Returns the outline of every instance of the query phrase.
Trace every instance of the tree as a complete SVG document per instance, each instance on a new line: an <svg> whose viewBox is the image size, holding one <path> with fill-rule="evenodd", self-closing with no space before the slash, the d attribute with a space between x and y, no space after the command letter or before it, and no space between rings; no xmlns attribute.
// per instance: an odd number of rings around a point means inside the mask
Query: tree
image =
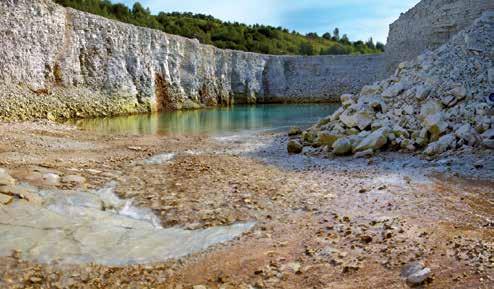
<svg viewBox="0 0 494 289"><path fill-rule="evenodd" d="M307 33L306 36L306 37L310 38L315 39L319 38L319 35L318 34L314 32L309 32L311 33Z"/></svg>
<svg viewBox="0 0 494 289"><path fill-rule="evenodd" d="M352 44L351 43L347 35L348 34L345 34L341 37L340 42L347 45L348 45Z"/></svg>
<svg viewBox="0 0 494 289"><path fill-rule="evenodd" d="M385 51L385 45L382 43L378 41L376 44L376 49L380 51Z"/></svg>
<svg viewBox="0 0 494 289"><path fill-rule="evenodd" d="M372 36L366 43L366 46L371 49L375 49L376 47L374 43Z"/></svg>
<svg viewBox="0 0 494 289"><path fill-rule="evenodd" d="M335 28L333 32L333 40L338 41L340 40L340 33L339 28Z"/></svg>
<svg viewBox="0 0 494 289"><path fill-rule="evenodd" d="M380 53L385 47L381 44L373 49L365 45L354 46L344 34L340 39L340 32L337 27L334 34L327 32L321 37L314 32L303 35L295 31L290 31L285 28L259 24L249 25L236 22L226 22L215 18L211 15L173 12L169 13L161 12L156 15L152 14L150 10L137 1L131 8L123 4L112 4L122 0L53 0L62 5L105 17L136 25L160 30L165 32L199 40L202 43L215 45L216 47L254 52L276 54L301 54L305 55L328 54Z"/></svg>
<svg viewBox="0 0 494 289"><path fill-rule="evenodd" d="M300 44L300 48L299 50L301 55L314 55L314 48L311 42L303 42Z"/></svg>
<svg viewBox="0 0 494 289"><path fill-rule="evenodd" d="M327 40L331 40L331 34L328 32L327 32L323 34L322 37Z"/></svg>

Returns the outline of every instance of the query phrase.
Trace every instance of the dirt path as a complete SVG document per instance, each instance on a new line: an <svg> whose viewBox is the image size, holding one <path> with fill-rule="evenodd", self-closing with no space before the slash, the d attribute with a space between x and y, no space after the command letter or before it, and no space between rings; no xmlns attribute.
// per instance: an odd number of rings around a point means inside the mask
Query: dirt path
<svg viewBox="0 0 494 289"><path fill-rule="evenodd" d="M421 261L433 272L422 288L494 288L494 183L488 179L494 175L492 153L468 157L452 156L450 161L430 162L409 155L389 154L371 160L347 158L337 159L303 156L288 156L285 152L284 138L273 135L214 138L194 136L104 136L50 123L22 123L18 124L0 124L0 167L7 169L17 181L48 189L98 189L112 181L117 182L116 193L124 199L133 199L135 205L151 209L161 220L164 227L180 226L192 230L249 221L257 222L253 229L236 240L188 257L156 264L111 267L96 265L41 265L23 260L22 252L13 252L11 257L0 257L0 287L13 288L262 288L405 288L410 287L400 275L403 266L414 261ZM62 177L62 182L50 183L45 179L36 177L50 172ZM65 177L74 175L85 178L83 182L63 182Z"/></svg>

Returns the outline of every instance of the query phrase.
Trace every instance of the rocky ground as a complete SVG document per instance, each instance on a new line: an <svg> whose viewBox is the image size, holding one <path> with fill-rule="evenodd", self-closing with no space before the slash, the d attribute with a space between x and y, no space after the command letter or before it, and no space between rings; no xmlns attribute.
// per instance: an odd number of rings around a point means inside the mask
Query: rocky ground
<svg viewBox="0 0 494 289"><path fill-rule="evenodd" d="M179 259L141 265L107 266L96 264L68 265L61 262L38 264L28 259L29 252L12 250L8 256L0 257L0 287L5 288L339 288L407 288L411 286L426 288L492 288L494 284L494 182L494 157L493 152L452 154L437 160L426 160L419 155L388 153L367 159L348 157L332 159L322 157L317 148L300 155L287 155L286 150L287 137L278 135L216 137L199 136L121 135L104 135L47 122L0 124L0 210L5 210L21 201L35 206L46 201L17 185L26 184L46 190L87 191L100 189L112 181L116 183L116 192L121 198L134 200L134 205L152 210L160 219L163 227L179 227L192 230L221 226L250 221L257 222L251 230L231 242L212 246L208 250ZM1 215L1 224L10 223L8 217Z"/></svg>

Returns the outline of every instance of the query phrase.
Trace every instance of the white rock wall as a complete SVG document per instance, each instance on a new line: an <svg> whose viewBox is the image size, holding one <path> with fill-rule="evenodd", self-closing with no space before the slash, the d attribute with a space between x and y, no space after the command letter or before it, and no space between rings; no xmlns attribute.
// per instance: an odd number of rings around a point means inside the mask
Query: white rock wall
<svg viewBox="0 0 494 289"><path fill-rule="evenodd" d="M77 111L84 99L92 99L85 90L94 91L100 99L108 96L125 98L124 108L107 104L103 110L105 115L136 111L159 109L175 109L233 103L335 101L342 92L355 92L367 83L377 80L382 75L383 59L381 55L361 56L327 56L311 57L273 56L219 49L206 45L201 45L197 41L144 28L137 27L59 6L48 0L5 0L0 2L0 42L3 48L0 52L0 86L20 85L33 94L29 102L31 106L53 97L57 98L53 106L58 107L66 99L76 103L64 104L64 109L74 110L76 116L92 115L87 111L81 113ZM63 117L72 116L74 111L58 113ZM17 100L11 89L3 89L4 99L6 91ZM15 112L15 105L8 101L11 105L10 113ZM29 115L33 109L22 112ZM71 96L65 98L64 93Z"/></svg>

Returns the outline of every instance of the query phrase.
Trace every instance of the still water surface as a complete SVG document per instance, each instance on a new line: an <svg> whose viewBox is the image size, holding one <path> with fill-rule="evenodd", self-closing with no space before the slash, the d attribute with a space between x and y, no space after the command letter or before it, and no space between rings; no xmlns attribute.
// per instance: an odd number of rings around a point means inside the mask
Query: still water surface
<svg viewBox="0 0 494 289"><path fill-rule="evenodd" d="M335 104L302 104L292 105L277 104L273 105L245 105L199 110L166 112L153 114L91 119L76 121L77 125L83 129L109 133L130 134L197 134L220 135L234 133L240 133L252 131L280 131L295 126L304 128L333 113L340 106Z"/></svg>

